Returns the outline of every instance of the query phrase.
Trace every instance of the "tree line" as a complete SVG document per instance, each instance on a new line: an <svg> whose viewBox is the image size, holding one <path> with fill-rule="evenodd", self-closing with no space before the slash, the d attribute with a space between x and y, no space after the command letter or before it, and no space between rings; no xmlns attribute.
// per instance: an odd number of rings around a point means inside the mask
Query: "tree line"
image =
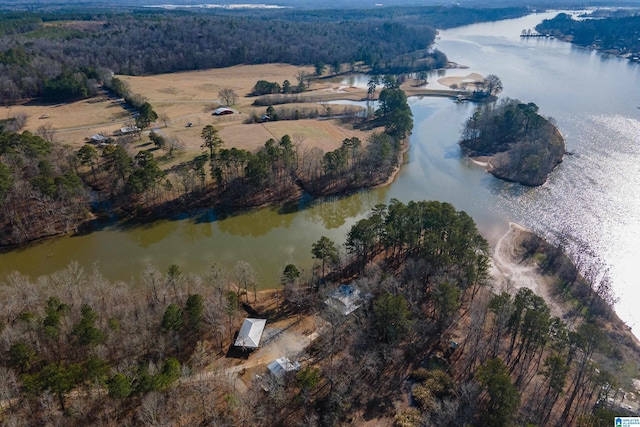
<svg viewBox="0 0 640 427"><path fill-rule="evenodd" d="M351 11L340 19L335 19L335 11L307 11L215 12L201 13L142 10L125 14L102 10L37 14L29 12L5 14L0 21L0 101L11 105L21 99L39 97L55 102L91 95L110 73L140 75L223 67L241 64L255 64L283 62L293 64L363 64L378 73L395 73L439 68L447 62L443 53L428 51L435 38L434 25L449 26L523 15L525 9L401 8L385 8L378 11Z"/></svg>
<svg viewBox="0 0 640 427"><path fill-rule="evenodd" d="M0 85L0 93L4 102L11 103L22 98L41 96L50 93L53 101L66 93L56 88L65 83L67 95L82 96L90 73L87 67L97 70L109 70L119 74L139 75L223 67L241 64L275 63L312 64L318 61L348 63L361 61L370 67L401 54L428 48L435 38L435 30L428 26L398 24L380 26L378 22L359 21L344 25L332 22L312 23L257 19L250 17L231 17L207 15L165 14L150 16L144 14L111 16L106 23L63 38L53 35L32 39L28 34L5 36L0 45L13 48L21 53L4 57L4 62L0 64L4 78ZM71 75L60 77L63 69L70 70ZM44 91L49 83L50 91ZM360 40L356 45L350 41Z"/></svg>
<svg viewBox="0 0 640 427"><path fill-rule="evenodd" d="M552 19L545 20L536 26L536 31L543 34L550 34L556 37L564 39L581 46L592 46L600 50L611 52L619 55L628 54L637 56L640 52L640 42L637 36L640 29L640 16L608 16L598 19L586 19L576 20L569 14L561 13Z"/></svg>

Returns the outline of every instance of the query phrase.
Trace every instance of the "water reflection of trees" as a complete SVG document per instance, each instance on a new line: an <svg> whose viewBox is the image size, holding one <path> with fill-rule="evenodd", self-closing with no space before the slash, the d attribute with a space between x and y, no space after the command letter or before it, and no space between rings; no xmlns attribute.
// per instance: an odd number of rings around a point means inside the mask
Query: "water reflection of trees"
<svg viewBox="0 0 640 427"><path fill-rule="evenodd" d="M280 227L289 228L294 218L295 214L280 214L277 207L268 207L248 213L231 216L218 221L218 227L220 231L237 236L248 236L257 237L264 236L272 230Z"/></svg>
<svg viewBox="0 0 640 427"><path fill-rule="evenodd" d="M219 230L232 235L260 237L279 227L290 228L294 219L300 214L308 222L321 224L328 229L336 229L346 224L348 219L361 215L377 204L384 203L388 187L380 188L380 189L365 191L346 197L329 197L313 203L311 207L302 211L289 214L282 214L279 207L270 207L243 214L228 217L217 222Z"/></svg>
<svg viewBox="0 0 640 427"><path fill-rule="evenodd" d="M181 233L183 238L189 242L194 242L201 239L207 238L211 238L213 235L212 225L209 223L202 223L187 221L183 221L182 224L184 232Z"/></svg>
<svg viewBox="0 0 640 427"><path fill-rule="evenodd" d="M324 199L316 204L311 208L304 211L304 216L306 220L315 223L321 223L326 229L336 229L345 225L348 219L354 218L367 212L377 204L385 202L385 197L388 187L369 191L365 191L346 197L332 197Z"/></svg>
<svg viewBox="0 0 640 427"><path fill-rule="evenodd" d="M133 242L135 242L140 248L148 248L152 245L158 243L166 238L177 230L179 225L183 221L162 221L131 228L128 232L127 232Z"/></svg>

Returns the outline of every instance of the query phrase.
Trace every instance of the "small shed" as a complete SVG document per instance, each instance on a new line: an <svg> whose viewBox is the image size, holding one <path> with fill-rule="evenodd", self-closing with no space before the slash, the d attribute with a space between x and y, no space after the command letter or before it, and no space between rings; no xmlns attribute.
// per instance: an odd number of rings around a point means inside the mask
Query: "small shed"
<svg viewBox="0 0 640 427"><path fill-rule="evenodd" d="M259 347L260 342L266 323L266 319L246 318L244 321L233 346L249 349L255 349Z"/></svg>
<svg viewBox="0 0 640 427"><path fill-rule="evenodd" d="M105 136L101 134L95 134L90 137L90 140L91 142L96 144L105 143L108 138Z"/></svg>
<svg viewBox="0 0 640 427"><path fill-rule="evenodd" d="M333 291L325 301L326 304L342 313L343 315L347 315L351 313L361 306L363 300L359 289L352 285L343 284Z"/></svg>
<svg viewBox="0 0 640 427"><path fill-rule="evenodd" d="M296 361L292 362L286 357L281 357L274 360L267 365L268 370L274 377L278 378L282 378L287 372L296 371L300 369L300 364Z"/></svg>

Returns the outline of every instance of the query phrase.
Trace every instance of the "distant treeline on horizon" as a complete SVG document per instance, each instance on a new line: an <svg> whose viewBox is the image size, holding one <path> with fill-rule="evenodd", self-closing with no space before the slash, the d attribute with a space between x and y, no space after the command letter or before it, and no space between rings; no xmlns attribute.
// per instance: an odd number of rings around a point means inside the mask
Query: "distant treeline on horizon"
<svg viewBox="0 0 640 427"><path fill-rule="evenodd" d="M445 66L446 56L431 49L437 29L485 21L492 21L526 15L527 8L486 9L445 8L441 7L293 11L289 9L253 11L222 11L196 12L149 9L127 12L95 8L78 10L77 6L66 11L40 12L17 11L0 14L0 102L8 106L24 99L43 97L46 101L50 92L72 94L64 99L55 98L56 102L89 96L96 82L102 82L112 74L144 75L225 67L244 64L285 63L296 65L343 64L342 71L354 71L357 64L373 74L396 74L428 70Z"/></svg>

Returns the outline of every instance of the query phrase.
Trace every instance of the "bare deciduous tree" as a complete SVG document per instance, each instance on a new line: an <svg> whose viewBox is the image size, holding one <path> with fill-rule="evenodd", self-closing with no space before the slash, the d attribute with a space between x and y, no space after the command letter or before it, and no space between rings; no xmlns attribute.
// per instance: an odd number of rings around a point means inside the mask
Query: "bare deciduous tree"
<svg viewBox="0 0 640 427"><path fill-rule="evenodd" d="M233 105L237 102L238 96L234 90L230 88L226 87L223 88L218 91L218 95L225 105L229 106Z"/></svg>
<svg viewBox="0 0 640 427"><path fill-rule="evenodd" d="M248 287L250 286L254 288L254 291L258 289L256 287L255 275L255 271L248 262L241 260L236 263L234 269L234 275L237 282L239 288L243 288L245 292L247 303L248 301ZM257 299L257 291L255 297Z"/></svg>
<svg viewBox="0 0 640 427"><path fill-rule="evenodd" d="M56 130L54 129L52 124L48 122L38 127L36 134L43 138L46 142L53 143L55 139L55 134Z"/></svg>
<svg viewBox="0 0 640 427"><path fill-rule="evenodd" d="M21 130L25 125L28 117L25 112L18 112L9 114L9 120L6 125L6 130L13 132L17 132Z"/></svg>
<svg viewBox="0 0 640 427"><path fill-rule="evenodd" d="M160 113L158 116L159 120L163 122L165 127L167 127L170 120L170 118L168 114L166 113Z"/></svg>

